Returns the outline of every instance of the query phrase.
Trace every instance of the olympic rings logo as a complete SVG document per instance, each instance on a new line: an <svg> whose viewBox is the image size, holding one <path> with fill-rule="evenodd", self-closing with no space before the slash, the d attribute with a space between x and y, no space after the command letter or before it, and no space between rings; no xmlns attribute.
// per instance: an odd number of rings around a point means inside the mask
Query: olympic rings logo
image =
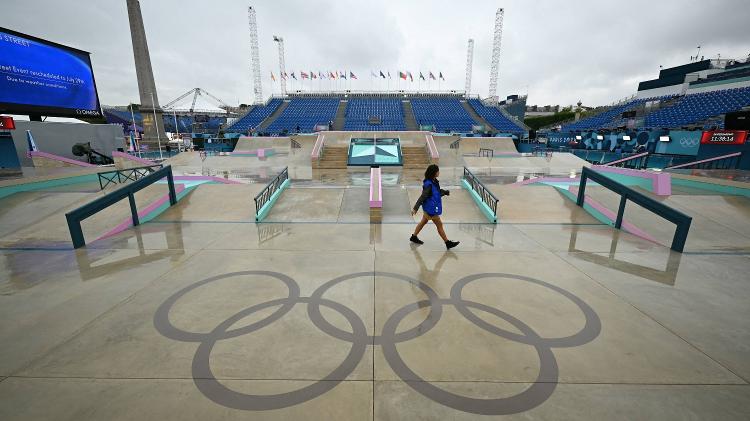
<svg viewBox="0 0 750 421"><path fill-rule="evenodd" d="M679 140L679 142L682 147L688 148L697 146L699 142L699 140L695 139L690 139L684 138Z"/></svg>
<svg viewBox="0 0 750 421"><path fill-rule="evenodd" d="M395 373L412 389L433 401L460 411L484 415L502 415L518 413L534 408L548 399L555 390L558 379L558 366L552 349L581 346L595 339L601 331L601 322L595 311L585 302L565 289L531 277L505 273L479 273L459 279L452 287L449 298L440 298L429 285L407 276L385 272L359 272L338 277L323 284L309 297L301 297L299 285L291 278L281 273L268 271L241 271L214 276L189 285L169 297L157 310L154 317L154 326L164 337L183 342L191 342L199 344L192 362L192 374L196 387L210 400L229 408L256 411L286 408L311 400L328 392L349 376L362 359L368 346L381 345L384 357ZM397 344L418 338L436 326L442 315L444 306L451 306L478 327L497 336L534 347L540 362L540 369L534 384L515 396L493 399L481 399L462 396L443 389L420 378L399 355ZM270 395L256 395L237 392L220 383L213 374L209 363L210 355L217 342L253 333L284 317L297 304L306 304L309 318L316 327L328 335L351 344L349 352L342 363L320 381L294 391ZM462 298L462 292L468 283L486 278L519 280L543 287L557 293L575 304L585 316L585 325L576 333L566 337L546 338L541 336L528 325L512 315L490 306ZM237 276L263 276L277 279L288 287L288 296L254 305L240 311L221 322L209 333L189 332L176 327L169 321L169 312L178 301L188 293L213 282ZM348 280L375 276L395 279L418 287L428 299L403 306L387 318L379 335L368 335L364 322L353 310L337 302L324 298L325 293L334 286ZM398 326L409 314L426 307L431 308L427 317L415 327L399 332ZM352 331L341 330L325 319L321 312L321 306L337 312L348 321ZM237 322L259 311L279 307L267 317L242 327L230 328ZM497 327L475 313L482 312L504 320L515 328L517 332Z"/></svg>

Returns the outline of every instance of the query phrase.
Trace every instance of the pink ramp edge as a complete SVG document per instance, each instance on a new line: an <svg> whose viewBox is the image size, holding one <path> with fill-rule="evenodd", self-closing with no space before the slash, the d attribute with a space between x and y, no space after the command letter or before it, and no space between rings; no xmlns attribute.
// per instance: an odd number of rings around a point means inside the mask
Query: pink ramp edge
<svg viewBox="0 0 750 421"><path fill-rule="evenodd" d="M119 157L140 163L149 166L153 165L157 165L155 162L126 153L117 151L113 151L112 153L112 157Z"/></svg>
<svg viewBox="0 0 750 421"><path fill-rule="evenodd" d="M656 239L634 225L628 222L623 219L622 228L626 231L634 235L642 238L653 243L660 244ZM600 203L585 195L585 204L587 204L601 213L608 218L614 223L617 218L617 214L607 208ZM570 186L568 190L576 196L578 195L578 186Z"/></svg>
<svg viewBox="0 0 750 421"><path fill-rule="evenodd" d="M189 181L194 180L199 181L203 180L226 184L243 184L235 180L232 180L215 176L198 176L182 175L180 176L175 176L172 178L176 181Z"/></svg>
<svg viewBox="0 0 750 421"><path fill-rule="evenodd" d="M520 186L538 183L548 182L563 183L580 183L580 178L573 178L565 177L567 178L544 177L539 177L533 178L511 184L515 186Z"/></svg>
<svg viewBox="0 0 750 421"><path fill-rule="evenodd" d="M98 167L96 165L81 161L79 161L56 155L45 152L37 151L31 151L27 153L27 156L32 157L36 156L46 158L53 160L67 163L78 166L87 167Z"/></svg>
<svg viewBox="0 0 750 421"><path fill-rule="evenodd" d="M169 194L167 193L138 212L139 219L146 216L164 204L168 202L169 198ZM95 241L111 237L133 226L132 217L129 217L110 231L97 238ZM186 187L182 184L175 184L175 194L181 193Z"/></svg>
<svg viewBox="0 0 750 421"><path fill-rule="evenodd" d="M380 168L371 168L370 192L369 199L369 208L382 208L382 202L383 204L382 195L382 191L381 172ZM378 200L373 200L373 194L374 190L373 181L377 174L378 184L377 188L378 190Z"/></svg>
<svg viewBox="0 0 750 421"><path fill-rule="evenodd" d="M660 173L648 171L616 167L594 165L591 168L599 172L608 172L622 175L647 179L651 180L652 184L652 190L656 195L665 196L671 195L671 174L667 173Z"/></svg>

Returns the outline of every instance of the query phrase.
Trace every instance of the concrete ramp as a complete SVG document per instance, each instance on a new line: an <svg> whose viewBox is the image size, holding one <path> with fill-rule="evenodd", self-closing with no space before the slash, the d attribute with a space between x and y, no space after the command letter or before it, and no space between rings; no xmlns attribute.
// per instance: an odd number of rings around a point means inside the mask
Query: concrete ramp
<svg viewBox="0 0 750 421"><path fill-rule="evenodd" d="M187 222L198 221L214 221L229 222L254 221L255 215L255 207L253 199L265 186L258 184L201 184L177 203L169 208L155 219L155 221L183 221Z"/></svg>
<svg viewBox="0 0 750 421"><path fill-rule="evenodd" d="M337 222L341 211L346 188L299 188L291 187L285 191L266 217L265 222ZM367 188L360 188L363 198L359 205L366 214L367 212Z"/></svg>
<svg viewBox="0 0 750 421"><path fill-rule="evenodd" d="M502 223L547 223L570 224L599 224L600 222L551 186L491 185L487 187L500 199L498 210L498 220Z"/></svg>

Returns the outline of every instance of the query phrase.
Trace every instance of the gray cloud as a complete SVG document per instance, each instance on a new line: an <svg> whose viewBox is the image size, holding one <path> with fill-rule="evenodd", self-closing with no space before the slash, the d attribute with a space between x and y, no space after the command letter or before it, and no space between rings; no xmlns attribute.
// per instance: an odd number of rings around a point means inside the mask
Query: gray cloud
<svg viewBox="0 0 750 421"><path fill-rule="evenodd" d="M499 89L500 95L529 92L530 104L571 104L580 99L590 105L605 104L634 93L638 81L657 77L659 65L670 66L686 63L699 43L706 57L745 58L750 51L747 23L750 17L745 0L692 1L688 0L578 1L533 0L501 2L482 0L468 2L415 0L408 1L262 0L257 1L219 0L208 2L169 0L141 0L141 4L161 103L165 103L194 87L202 87L230 104L251 101L247 5L257 8L264 95L279 92L270 79L271 70L278 75L278 59L272 34L285 37L287 71L350 70L360 77L346 86L352 89L385 89L383 81L370 79L370 71L390 70L393 76L390 87L396 84L396 70L443 72L447 80L440 88L463 90L466 41L470 37L476 39L472 93L487 94L495 8L506 7ZM137 87L124 0L70 1L40 0L3 0L2 26L90 51L102 104L124 104L137 100ZM326 88L329 82L314 85Z"/></svg>

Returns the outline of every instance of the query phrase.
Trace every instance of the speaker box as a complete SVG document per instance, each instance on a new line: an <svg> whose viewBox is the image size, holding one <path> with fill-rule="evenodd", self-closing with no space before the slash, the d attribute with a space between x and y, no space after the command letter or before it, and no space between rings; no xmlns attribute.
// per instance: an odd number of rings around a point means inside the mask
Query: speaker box
<svg viewBox="0 0 750 421"><path fill-rule="evenodd" d="M750 111L740 111L736 112L727 113L725 116L724 128L727 130L750 130Z"/></svg>

